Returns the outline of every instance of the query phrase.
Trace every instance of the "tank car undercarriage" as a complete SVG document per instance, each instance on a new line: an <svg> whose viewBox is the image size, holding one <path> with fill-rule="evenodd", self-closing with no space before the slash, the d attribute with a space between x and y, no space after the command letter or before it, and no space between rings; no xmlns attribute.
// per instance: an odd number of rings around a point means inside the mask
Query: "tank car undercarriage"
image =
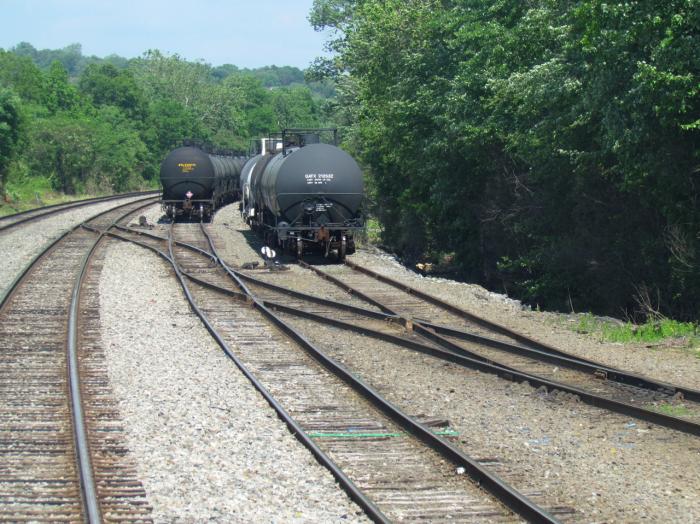
<svg viewBox="0 0 700 524"><path fill-rule="evenodd" d="M257 227L263 234L266 245L280 249L293 255L300 259L307 253L322 254L326 259L332 256L341 262L348 255L352 255L356 250L354 238L354 234L363 228L359 227L349 227L341 225L330 225L318 227L311 226L290 228L283 223L275 227L264 225Z"/></svg>
<svg viewBox="0 0 700 524"><path fill-rule="evenodd" d="M185 218L194 221L210 221L214 210L214 200L196 200L186 199L184 200L174 200L162 201L162 209L169 218L174 221L180 218Z"/></svg>

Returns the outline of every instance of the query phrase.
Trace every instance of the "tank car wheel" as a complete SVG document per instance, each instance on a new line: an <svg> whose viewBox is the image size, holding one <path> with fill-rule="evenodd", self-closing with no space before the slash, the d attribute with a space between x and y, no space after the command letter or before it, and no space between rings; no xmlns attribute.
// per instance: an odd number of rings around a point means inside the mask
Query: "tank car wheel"
<svg viewBox="0 0 700 524"><path fill-rule="evenodd" d="M346 257L347 249L347 240L345 235L343 235L341 240L341 244L338 251L338 260L340 261L344 261Z"/></svg>
<svg viewBox="0 0 700 524"><path fill-rule="evenodd" d="M297 242L296 249L297 258L301 260L303 256L303 241L301 238L297 238Z"/></svg>

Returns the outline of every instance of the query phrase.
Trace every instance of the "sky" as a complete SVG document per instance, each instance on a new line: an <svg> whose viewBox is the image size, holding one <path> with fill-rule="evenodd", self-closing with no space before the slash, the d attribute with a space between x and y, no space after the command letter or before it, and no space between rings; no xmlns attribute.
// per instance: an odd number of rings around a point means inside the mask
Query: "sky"
<svg viewBox="0 0 700 524"><path fill-rule="evenodd" d="M0 48L8 49L23 41L28 42L38 49L59 49L73 43L81 43L83 55L105 56L115 54L128 58L138 57L148 49L157 49L170 54L176 53L189 60L202 59L215 66L227 63L249 68L267 65L287 65L305 68L318 56L324 55L325 34L315 32L306 19L314 0L16 0L0 0L0 19L2 23L0 34Z"/></svg>

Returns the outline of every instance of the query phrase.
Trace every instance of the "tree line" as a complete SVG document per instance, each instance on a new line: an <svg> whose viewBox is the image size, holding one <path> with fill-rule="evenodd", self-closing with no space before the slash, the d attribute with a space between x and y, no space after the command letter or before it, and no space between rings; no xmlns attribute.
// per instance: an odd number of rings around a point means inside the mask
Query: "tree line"
<svg viewBox="0 0 700 524"><path fill-rule="evenodd" d="M534 304L570 310L592 310L614 314L663 314L698 321L700 314L700 1L688 0L608 2L597 0L315 0L310 19L316 28L333 31L328 46L336 55L316 62L313 74L337 79L338 119L346 127L346 144L366 166L373 210L383 224L383 242L411 262L452 257L464 277L507 291Z"/></svg>
<svg viewBox="0 0 700 524"><path fill-rule="evenodd" d="M190 61L152 49L134 60L113 55L104 59L83 56L78 43L59 50L38 50L26 42L8 50L0 50L0 194L5 195L8 180L20 185L26 180L44 180L54 189L68 194L122 191L156 185L160 163L167 152L184 139L195 139L221 149L247 151L250 138L289 126L324 126L329 118L327 98L333 93L330 82L305 83L303 72L296 68L271 66L255 69L240 69L230 64L215 67L201 61Z"/></svg>

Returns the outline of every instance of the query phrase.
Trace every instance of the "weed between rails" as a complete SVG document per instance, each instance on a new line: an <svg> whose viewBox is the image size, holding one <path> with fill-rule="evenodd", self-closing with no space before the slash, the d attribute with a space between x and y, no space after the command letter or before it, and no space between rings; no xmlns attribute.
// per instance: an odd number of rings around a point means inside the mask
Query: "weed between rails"
<svg viewBox="0 0 700 524"><path fill-rule="evenodd" d="M662 404L651 406L651 409L658 412L669 416L680 417L685 417L694 415L695 413L685 406L683 405L667 404Z"/></svg>
<svg viewBox="0 0 700 524"><path fill-rule="evenodd" d="M691 349L696 356L700 358L700 329L697 323L689 322L681 322L666 318L649 320L644 324L639 325L631 323L614 322L596 317L589 313L580 315L577 323L571 327L572 331L597 335L603 341L625 343L635 342L640 343L656 343L666 340L675 339L678 343L673 345L682 346Z"/></svg>

